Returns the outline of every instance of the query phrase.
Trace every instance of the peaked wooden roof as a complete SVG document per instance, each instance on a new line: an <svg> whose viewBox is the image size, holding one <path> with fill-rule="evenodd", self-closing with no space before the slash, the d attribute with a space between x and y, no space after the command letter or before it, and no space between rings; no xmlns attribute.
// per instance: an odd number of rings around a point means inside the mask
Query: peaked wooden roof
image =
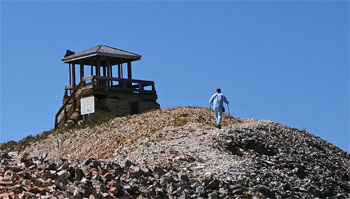
<svg viewBox="0 0 350 199"><path fill-rule="evenodd" d="M63 58L61 62L68 63L78 63L89 64L91 61L97 57L101 57L106 58L113 64L122 63L124 63L128 61L133 61L141 59L141 55L140 55L123 50L103 45L98 45L96 46L88 49L68 56Z"/></svg>

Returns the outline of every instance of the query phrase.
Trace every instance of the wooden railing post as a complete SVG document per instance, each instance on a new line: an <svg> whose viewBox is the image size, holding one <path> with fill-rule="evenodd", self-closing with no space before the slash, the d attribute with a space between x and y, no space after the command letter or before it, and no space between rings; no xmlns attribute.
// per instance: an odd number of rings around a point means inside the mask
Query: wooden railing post
<svg viewBox="0 0 350 199"><path fill-rule="evenodd" d="M71 76L71 63L69 63L69 85L72 85L71 81L72 83Z"/></svg>
<svg viewBox="0 0 350 199"><path fill-rule="evenodd" d="M91 66L91 76L93 76L93 60L92 59L90 64Z"/></svg>
<svg viewBox="0 0 350 199"><path fill-rule="evenodd" d="M139 92L142 93L144 92L144 87L142 83L139 83Z"/></svg>
<svg viewBox="0 0 350 199"><path fill-rule="evenodd" d="M102 66L103 68L103 76L106 77L106 66ZM102 75L101 74L101 76L102 76Z"/></svg>
<svg viewBox="0 0 350 199"><path fill-rule="evenodd" d="M80 64L80 82L84 76L84 64Z"/></svg>
<svg viewBox="0 0 350 199"><path fill-rule="evenodd" d="M121 64L118 64L118 78L122 78L121 75Z"/></svg>
<svg viewBox="0 0 350 199"><path fill-rule="evenodd" d="M110 77L113 78L113 69L111 65L109 63L110 73ZM113 80L111 80L110 85L111 86L113 86Z"/></svg>
<svg viewBox="0 0 350 199"><path fill-rule="evenodd" d="M57 123L58 118L56 116L55 118L55 123L54 128L57 128L58 124Z"/></svg>
<svg viewBox="0 0 350 199"><path fill-rule="evenodd" d="M64 106L64 124L67 120L67 117L66 104Z"/></svg>
<svg viewBox="0 0 350 199"><path fill-rule="evenodd" d="M77 109L76 108L76 98L74 93L72 105L73 106L73 110Z"/></svg>
<svg viewBox="0 0 350 199"><path fill-rule="evenodd" d="M128 75L128 79L130 79L131 81L132 77L132 73L131 69L132 71L131 66L131 61L129 61L128 63L127 61Z"/></svg>

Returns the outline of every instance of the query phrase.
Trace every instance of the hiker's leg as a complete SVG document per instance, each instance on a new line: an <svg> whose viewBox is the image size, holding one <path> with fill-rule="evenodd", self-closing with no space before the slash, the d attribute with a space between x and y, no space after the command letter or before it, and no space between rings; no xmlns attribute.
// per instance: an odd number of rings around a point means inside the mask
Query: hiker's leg
<svg viewBox="0 0 350 199"><path fill-rule="evenodd" d="M219 126L221 124L222 118L222 111L219 110L218 112L217 123Z"/></svg>
<svg viewBox="0 0 350 199"><path fill-rule="evenodd" d="M215 117L217 123L218 121L218 110L216 109L214 109Z"/></svg>

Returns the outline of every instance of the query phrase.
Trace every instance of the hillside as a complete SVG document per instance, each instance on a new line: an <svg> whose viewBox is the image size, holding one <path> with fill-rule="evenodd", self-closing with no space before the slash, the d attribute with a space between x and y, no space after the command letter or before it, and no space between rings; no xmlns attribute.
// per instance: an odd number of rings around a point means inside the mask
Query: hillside
<svg viewBox="0 0 350 199"><path fill-rule="evenodd" d="M307 132L266 120L236 118L225 115L222 129L215 128L213 116L209 121L209 109L197 107L177 107L157 110L137 115L113 119L101 125L82 129L72 129L65 132L50 135L46 138L33 143L19 154L10 154L4 153L1 157L2 164L0 170L2 181L11 181L10 177L6 178L6 172L12 171L14 166L20 167L14 171L23 172L30 167L28 190L23 188L23 192L51 197L55 194L73 198L85 197L108 198L120 197L135 198L250 198L350 198L350 155L337 147ZM45 179L52 190L39 190L41 183L35 183L34 178ZM0 182L2 193L10 191L15 185L15 181L8 185ZM46 178L39 174L51 170L56 171ZM89 191L85 191L86 185L85 181L89 181ZM35 194L29 190L38 187ZM60 186L59 181L63 181L66 186ZM23 153L30 157L22 158ZM16 181L23 184L23 180ZM21 194L18 190L15 194Z"/></svg>

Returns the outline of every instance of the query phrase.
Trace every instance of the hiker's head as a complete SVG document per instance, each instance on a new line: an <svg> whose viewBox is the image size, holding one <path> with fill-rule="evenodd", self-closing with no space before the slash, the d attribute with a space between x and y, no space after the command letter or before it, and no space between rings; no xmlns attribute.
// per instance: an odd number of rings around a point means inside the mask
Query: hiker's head
<svg viewBox="0 0 350 199"><path fill-rule="evenodd" d="M216 91L217 93L221 93L221 89L219 88L217 88Z"/></svg>

